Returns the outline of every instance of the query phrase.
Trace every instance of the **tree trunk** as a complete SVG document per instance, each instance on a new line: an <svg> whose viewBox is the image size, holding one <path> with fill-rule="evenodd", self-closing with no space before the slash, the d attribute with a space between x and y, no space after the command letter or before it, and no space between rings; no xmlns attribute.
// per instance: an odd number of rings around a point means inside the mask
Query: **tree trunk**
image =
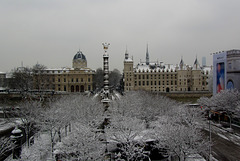
<svg viewBox="0 0 240 161"><path fill-rule="evenodd" d="M65 125L65 136L67 136L67 125Z"/></svg>
<svg viewBox="0 0 240 161"><path fill-rule="evenodd" d="M219 125L221 123L220 119L220 115L218 115Z"/></svg>
<svg viewBox="0 0 240 161"><path fill-rule="evenodd" d="M231 124L232 120L231 122L231 117L229 115L230 125L230 129L232 129L232 122Z"/></svg>
<svg viewBox="0 0 240 161"><path fill-rule="evenodd" d="M53 141L54 143L53 137L52 130L50 130L51 142L51 147L52 157L54 157L53 151L54 147Z"/></svg>
<svg viewBox="0 0 240 161"><path fill-rule="evenodd" d="M184 161L185 159L184 155L182 155L179 157L179 161Z"/></svg>
<svg viewBox="0 0 240 161"><path fill-rule="evenodd" d="M59 142L61 142L61 129L59 127L58 132Z"/></svg>
<svg viewBox="0 0 240 161"><path fill-rule="evenodd" d="M69 132L71 132L71 123L69 123Z"/></svg>
<svg viewBox="0 0 240 161"><path fill-rule="evenodd" d="M26 137L27 147L31 146L30 145L29 138L29 128L27 124L25 128Z"/></svg>

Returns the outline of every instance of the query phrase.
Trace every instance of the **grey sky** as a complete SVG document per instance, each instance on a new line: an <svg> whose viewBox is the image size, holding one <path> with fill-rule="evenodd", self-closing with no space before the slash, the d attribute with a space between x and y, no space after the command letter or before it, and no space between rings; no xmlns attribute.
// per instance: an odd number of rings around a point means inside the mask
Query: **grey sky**
<svg viewBox="0 0 240 161"><path fill-rule="evenodd" d="M186 63L192 65L197 54L200 63L202 55L207 57L207 64L212 64L212 57L209 53L225 50L236 49L240 49L240 12L239 8L240 4L240 0L0 0L0 71L8 72L15 67L20 66L22 60L25 66L32 66L38 62L45 65L50 68L55 68L67 66L71 68L72 62L72 58L79 49L86 55L88 62L88 67L95 69L102 66L102 42L109 42L110 69L118 68L122 72L124 55L127 46L130 55L134 57L135 65L140 59L145 60L146 44L149 44L150 61L158 60L167 63L176 64L180 62L181 55Z"/></svg>

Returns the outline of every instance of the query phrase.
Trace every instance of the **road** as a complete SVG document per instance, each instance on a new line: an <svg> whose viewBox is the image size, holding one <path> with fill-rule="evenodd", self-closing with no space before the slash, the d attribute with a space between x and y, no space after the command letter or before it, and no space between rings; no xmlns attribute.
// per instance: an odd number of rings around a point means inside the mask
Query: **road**
<svg viewBox="0 0 240 161"><path fill-rule="evenodd" d="M227 132L224 128L220 128L216 126L212 126L212 144L213 142L212 150L212 154L215 159L219 161L240 161L240 136L238 133L237 135L232 133ZM209 130L208 132L207 129L204 131L207 136L209 136Z"/></svg>

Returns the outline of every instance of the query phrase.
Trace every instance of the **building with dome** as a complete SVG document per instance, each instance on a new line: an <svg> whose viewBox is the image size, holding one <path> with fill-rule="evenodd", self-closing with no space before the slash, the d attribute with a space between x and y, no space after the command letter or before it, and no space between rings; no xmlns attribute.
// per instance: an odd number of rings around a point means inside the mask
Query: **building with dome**
<svg viewBox="0 0 240 161"><path fill-rule="evenodd" d="M87 60L84 54L79 50L75 55L73 59L72 68L77 69L86 68L87 66Z"/></svg>
<svg viewBox="0 0 240 161"><path fill-rule="evenodd" d="M41 70L41 69L35 73L34 79L34 88L38 90L52 90L56 91L75 92L79 92L92 91L93 89L93 75L95 74L95 70L93 70L87 67L87 60L85 55L79 50L74 56L72 62L72 68L64 67L65 68L49 69L45 69Z"/></svg>
<svg viewBox="0 0 240 161"><path fill-rule="evenodd" d="M165 64L162 62L157 61L155 62L149 62L149 55L148 48L147 46L146 55L146 62L139 62L135 67L133 59L129 57L129 53L127 51L125 52L124 67L123 73L124 75L124 91L138 90L142 90L158 92L175 92L198 91L208 91L208 83L207 79L213 67L201 67L198 61L197 56L192 66L184 64L183 58L181 58L180 63L176 65L169 64Z"/></svg>

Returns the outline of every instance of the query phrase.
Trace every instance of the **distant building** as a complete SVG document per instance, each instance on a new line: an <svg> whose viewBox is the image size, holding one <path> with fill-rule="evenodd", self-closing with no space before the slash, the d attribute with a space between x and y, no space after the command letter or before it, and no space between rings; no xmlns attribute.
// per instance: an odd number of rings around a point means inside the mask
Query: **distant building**
<svg viewBox="0 0 240 161"><path fill-rule="evenodd" d="M202 67L206 67L206 57L202 57Z"/></svg>
<svg viewBox="0 0 240 161"><path fill-rule="evenodd" d="M227 85L227 89L231 89L235 88L239 90L240 90L240 50L230 50L228 51L227 52L227 82L226 80Z"/></svg>
<svg viewBox="0 0 240 161"><path fill-rule="evenodd" d="M79 51L74 55L72 63L72 68L68 68L50 69L39 70L34 76L34 89L39 89L37 90L45 89L57 91L75 92L79 92L92 91L93 89L93 75L95 74L95 70L93 70L87 67L87 60L85 55L80 51Z"/></svg>
<svg viewBox="0 0 240 161"><path fill-rule="evenodd" d="M181 59L180 63L176 65L169 64L165 64L162 62L150 62L149 59L148 47L147 46L146 57L146 62L140 62L134 67L134 61L129 56L128 50L125 52L124 67L123 73L124 75L124 90L126 91L137 90L141 90L161 92L166 92L189 91L208 91L208 84L207 80L209 75L212 68L210 67L201 67L199 63L197 57L192 66L184 64L183 59Z"/></svg>
<svg viewBox="0 0 240 161"><path fill-rule="evenodd" d="M230 51L225 51L214 53L213 54L213 94L219 93L221 90L230 89L236 89L240 90L240 50L228 50Z"/></svg>
<svg viewBox="0 0 240 161"><path fill-rule="evenodd" d="M6 73L2 72L0 72L0 88L5 86Z"/></svg>

